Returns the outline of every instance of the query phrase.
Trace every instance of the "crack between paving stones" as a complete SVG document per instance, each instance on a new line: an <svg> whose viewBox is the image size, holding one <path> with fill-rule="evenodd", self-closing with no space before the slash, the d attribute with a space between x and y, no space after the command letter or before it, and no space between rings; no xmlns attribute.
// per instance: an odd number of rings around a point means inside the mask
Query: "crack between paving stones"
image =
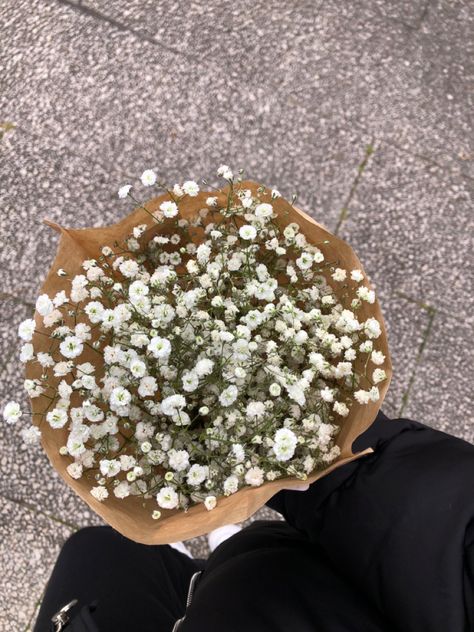
<svg viewBox="0 0 474 632"><path fill-rule="evenodd" d="M425 3L421 12L417 20L412 24L405 21L401 18L392 17L383 13L377 5L374 6L376 13L384 20L398 24L404 27L410 32L419 32L423 23L426 19L428 17L429 9L431 6L431 0L425 0Z"/></svg>
<svg viewBox="0 0 474 632"><path fill-rule="evenodd" d="M379 143L384 143L397 150L429 164L435 167L446 174L452 177L462 177L474 183L474 177L464 171L460 168L456 169L442 164L430 157L420 153L412 151L387 138L382 134L379 138ZM356 121L345 121L364 134L370 135L370 131L362 124Z"/></svg>
<svg viewBox="0 0 474 632"><path fill-rule="evenodd" d="M41 593L34 606L33 611L23 632L32 632L33 628L33 624L36 618L36 614L38 613L40 607L43 600L46 589L46 586L49 580L47 580L43 589Z"/></svg>
<svg viewBox="0 0 474 632"><path fill-rule="evenodd" d="M424 306L423 308L429 313L428 322L423 333L422 339L417 354L407 387L402 395L401 404L398 413L398 417L401 417L408 403L413 384L415 380L417 369L420 363L425 348L430 335L433 324L437 311L436 309L430 306Z"/></svg>
<svg viewBox="0 0 474 632"><path fill-rule="evenodd" d="M165 44L147 34L136 30L128 25L117 20L81 2L77 3L70 0L55 0L59 4L65 6L94 19L104 22L113 27L126 32L132 35L141 41L145 41L151 44L169 52L178 55L191 61L195 61L195 57Z"/></svg>
<svg viewBox="0 0 474 632"><path fill-rule="evenodd" d="M349 213L349 207L359 185L370 158L374 152L374 146L375 140L374 137L366 147L364 156L357 168L357 173L353 181L350 189L342 208L341 209L337 223L333 233L337 235L343 223L347 220Z"/></svg>
<svg viewBox="0 0 474 632"><path fill-rule="evenodd" d="M70 529L74 532L78 531L81 528L80 525L64 520L54 515L44 511L36 507L25 501L5 494L1 494L1 497L26 509L32 513L39 514L56 523L66 527Z"/></svg>

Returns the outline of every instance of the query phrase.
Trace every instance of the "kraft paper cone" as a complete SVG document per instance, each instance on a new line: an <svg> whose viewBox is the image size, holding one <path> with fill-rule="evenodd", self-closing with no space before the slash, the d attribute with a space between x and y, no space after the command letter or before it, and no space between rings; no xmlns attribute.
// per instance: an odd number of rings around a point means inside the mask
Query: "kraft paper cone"
<svg viewBox="0 0 474 632"><path fill-rule="evenodd" d="M97 501L89 492L95 481L82 478L77 481L68 475L66 468L72 461L71 457L59 455L59 448L66 444L67 428L53 430L45 420L45 398L31 398L33 418L42 431L42 444L53 466L70 487L98 514L109 524L126 537L143 544L163 544L199 536L225 524L241 522L261 508L272 496L283 488L301 485L301 480L289 477L266 483L259 487L247 487L228 497L219 498L215 509L209 511L201 504L193 506L186 512L179 510L161 510L162 518L154 521L151 516L153 510L158 508L156 500L132 496L122 500L112 494L103 502ZM99 258L103 246L114 248L114 242L123 240L137 224L147 224L147 229L140 241L145 242L157 234L167 232L166 224L157 224L151 215L159 212L159 205L170 196L163 194L141 206L115 225L99 228L74 229L61 227L50 221L45 222L60 233L58 252L40 292L53 296L62 289L69 293L70 281L66 278L58 276L57 271L62 268L67 271L70 277L82 272L81 265L86 258ZM369 449L357 454L352 453L352 444L375 420L389 386L392 370L385 327L378 300L373 304L363 303L358 314L359 321L373 316L380 322L382 333L374 342L374 348L383 352L386 358L383 366L388 378L379 385L380 400L362 406L354 401L348 416L340 421L341 427L337 441L341 451L340 457L326 469L314 472L306 481L311 483L346 463L373 451ZM297 222L310 243L317 244L327 259L331 259L340 268L364 270L351 246L282 198L272 200L269 189L265 189L264 193L259 193L261 201L271 202L278 217L278 222L282 228L292 222ZM206 206L205 201L210 193L202 191L195 197L186 196L179 204L181 217L189 218ZM37 331L32 339L35 351L48 351L49 339ZM96 372L100 376L99 365L100 357L91 349L85 348L80 358L81 362L89 361L98 367ZM29 362L25 371L29 379L39 378L41 371L39 364ZM236 186L251 190L254 196L261 185L248 181ZM219 203L226 203L228 188L216 193ZM36 312L35 319L39 331L45 331L41 316ZM72 406L79 405L78 394L73 394ZM328 276L328 283L337 291L336 283ZM61 378L49 378L49 383L57 384ZM348 283L355 287L356 283L349 279ZM330 244L321 244L325 240L329 240Z"/></svg>

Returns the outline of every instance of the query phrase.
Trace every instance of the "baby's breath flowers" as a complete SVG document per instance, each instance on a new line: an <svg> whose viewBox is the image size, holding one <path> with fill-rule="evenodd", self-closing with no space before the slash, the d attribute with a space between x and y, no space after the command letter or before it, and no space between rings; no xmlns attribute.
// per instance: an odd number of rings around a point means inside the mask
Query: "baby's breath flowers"
<svg viewBox="0 0 474 632"><path fill-rule="evenodd" d="M186 509L199 502L210 512L223 496L230 496L246 486L256 487L289 475L305 480L312 472L333 462L341 454L336 442L339 427L355 402L363 405L379 400L379 384L387 378L382 351L375 348L382 329L376 317L363 318L361 306L374 304L375 298L360 269L347 269L331 257L327 242L309 244L296 221L283 226L276 208L282 195L275 189L262 200L263 189L245 189L226 164L217 172L229 184L228 195L205 195L202 208L193 216L181 214L183 202L200 195L199 185L191 179L171 187L153 215L154 225L138 224L122 242L104 246L93 259L84 260L80 271L58 271L64 287L52 297L42 293L36 303L36 319L26 319L19 327L21 361L35 369L35 378L24 380L28 397L44 399L44 411L36 424L20 431L25 444L36 443L45 424L64 433L59 453L69 460L66 470L72 479L87 478L92 496L100 502L137 496L156 501L152 519L159 519L163 510ZM16 424L22 415L18 403L8 402L3 413L5 423ZM146 169L140 177L144 187L162 187L154 170ZM117 195L140 206L129 184L120 187ZM37 335L49 345L35 350Z"/></svg>

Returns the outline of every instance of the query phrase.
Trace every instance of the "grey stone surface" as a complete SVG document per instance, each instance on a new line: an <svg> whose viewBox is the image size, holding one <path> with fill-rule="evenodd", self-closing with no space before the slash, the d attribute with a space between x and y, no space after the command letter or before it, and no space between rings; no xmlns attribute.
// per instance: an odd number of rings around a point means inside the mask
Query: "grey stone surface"
<svg viewBox="0 0 474 632"><path fill-rule="evenodd" d="M233 99L229 102L222 96L229 112L239 107L239 118L259 129L270 129L276 122L279 138L294 142L299 135L294 131L310 130L313 144L318 146L318 135L327 122L337 120L346 127L353 126L390 140L405 149L473 175L472 104L474 21L472 6L467 0L408 1L314 2L307 0L291 6L278 0L257 4L246 1L231 4L219 3L206 10L200 4L188 5L184 11L179 2L154 3L96 0L75 3L78 14L96 10L95 19L114 28L160 49L164 57L171 50L197 69L205 67L208 75L215 70L213 85L218 86L224 77L228 94L234 94L239 85L251 86L252 99ZM213 108L212 113L217 120L224 113Z"/></svg>
<svg viewBox="0 0 474 632"><path fill-rule="evenodd" d="M441 313L437 313L434 319L431 336L419 364L404 415L413 418L417 418L429 425L474 443L474 416L472 378L469 371L472 361L472 330Z"/></svg>
<svg viewBox="0 0 474 632"><path fill-rule="evenodd" d="M342 227L341 236L347 239L359 254L368 273L375 282L384 299L400 292L426 302L461 320L468 327L474 327L474 277L472 273L474 262L473 250L474 244L473 216L474 202L474 185L464 178L451 176L439 168L425 163L410 155L400 153L391 146L383 142L377 144L352 201L350 215Z"/></svg>
<svg viewBox="0 0 474 632"><path fill-rule="evenodd" d="M58 238L40 222L46 216L62 224L77 227L115 222L130 209L115 197L118 185L137 182L142 169L153 166L167 182L205 177L215 184L214 169L222 162L245 168L247 176L278 188L286 197L299 193L297 204L332 230L338 225L341 209L348 203L350 211L339 232L357 251L377 291L388 330L394 374L383 408L390 417L409 416L474 442L472 389L468 369L472 364L473 301L474 93L474 7L469 0L376 0L285 3L281 0L193 3L128 0L5 0L0 7L1 64L0 121L17 125L1 138L0 195L0 405L10 399L23 399L16 336L17 323L27 317L54 254ZM0 630L25 630L61 542L73 526L100 522L54 473L43 453L18 449L13 429L2 424L0 428L1 504L0 545L2 568ZM196 557L207 555L207 540L203 536L188 543ZM362 174L357 173L368 144L376 147ZM251 518L281 518L265 508ZM430 309L436 310L429 332Z"/></svg>
<svg viewBox="0 0 474 632"><path fill-rule="evenodd" d="M41 598L45 585L62 544L71 533L70 529L18 504L5 499L0 499L0 566L2 570L2 580L0 584L0 631L17 632L30 630L37 604Z"/></svg>

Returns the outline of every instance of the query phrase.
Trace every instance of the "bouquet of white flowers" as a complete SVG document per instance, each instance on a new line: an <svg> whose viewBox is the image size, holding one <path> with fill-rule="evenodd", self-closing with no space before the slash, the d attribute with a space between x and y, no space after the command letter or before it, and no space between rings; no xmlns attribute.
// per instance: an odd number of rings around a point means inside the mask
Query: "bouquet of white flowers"
<svg viewBox="0 0 474 632"><path fill-rule="evenodd" d="M130 198L137 208L127 219L109 228L77 230L58 228L62 235L58 256L37 300L35 318L22 322L18 332L23 341L21 360L27 364L25 386L32 403L33 425L22 430L23 441L33 443L40 438L54 466L76 491L115 528L134 540L150 543L175 541L204 533L219 525L246 518L291 481L313 480L353 457L351 443L374 420L388 386L392 370L381 312L358 259L348 245L283 199L278 192L235 177L226 165L217 171L227 182L226 188L209 196L192 180L170 189L159 183L152 169L142 173L142 185L162 188L162 196L141 205L129 184L120 189L119 198ZM3 411L6 422L13 423L22 415L18 403L10 402Z"/></svg>

